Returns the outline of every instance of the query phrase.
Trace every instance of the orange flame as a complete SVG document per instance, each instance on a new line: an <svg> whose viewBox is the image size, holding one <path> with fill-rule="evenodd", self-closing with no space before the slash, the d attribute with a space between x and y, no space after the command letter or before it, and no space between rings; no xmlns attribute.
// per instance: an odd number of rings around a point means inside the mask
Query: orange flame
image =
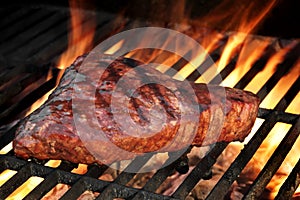
<svg viewBox="0 0 300 200"><path fill-rule="evenodd" d="M222 85L229 87L233 87L238 82L240 78L248 72L253 65L256 60L263 54L267 46L271 44L271 38L264 38L263 40L253 38L255 39L250 39L246 40L241 51L238 59L236 65L238 66L223 80Z"/></svg>
<svg viewBox="0 0 300 200"><path fill-rule="evenodd" d="M277 147L292 126L292 125L278 122L272 129L251 160L248 164L243 172L243 176L248 176L252 180L256 177L261 169L262 169ZM286 157L279 169L266 187L270 191L269 198L273 200L284 181L295 165L299 158L300 150L300 140L299 137ZM261 102L260 107L271 109L273 109L280 100L297 79L300 74L300 59L292 68L289 73L281 78L275 86L268 94L265 99ZM283 49L271 57L264 70L262 71L248 84L247 89L253 92L259 91L263 85L273 73L277 64L278 64L283 60L285 55L296 43L292 43L292 44ZM300 113L300 93L298 93L285 111L288 112L298 114ZM262 123L255 123L253 130L257 130ZM254 132L249 135L250 139L255 132ZM247 137L246 143L249 139ZM300 189L296 190L300 192Z"/></svg>
<svg viewBox="0 0 300 200"><path fill-rule="evenodd" d="M67 50L63 53L60 59L58 66L60 69L64 69L68 66L74 61L76 57L81 55L85 53L91 49L93 44L92 44L94 36L95 30L94 16L86 11L83 12L82 8L84 7L84 1L76 0L69 0L70 7L71 21L71 29L69 35L69 42Z"/></svg>
<svg viewBox="0 0 300 200"><path fill-rule="evenodd" d="M259 90L266 82L272 75L275 70L276 70L276 66L284 60L285 56L285 55L298 43L294 42L292 43L283 49L279 51L273 56L270 58L265 67L264 70L257 74L248 84L245 89L251 91L255 93L257 93Z"/></svg>
<svg viewBox="0 0 300 200"><path fill-rule="evenodd" d="M262 55L266 47L273 42L272 38L265 38L262 40L255 38L253 39L249 34L253 33L261 21L272 8L276 1L252 1L248 4L243 4L239 2L233 7L229 1L223 1L218 8L214 10L201 20L209 24L227 23L223 31L236 30L228 35L228 39L217 64L218 68L217 72L209 69L202 75L206 77L205 81L201 77L195 82L207 82L213 79L218 71L223 70L229 62L240 51L235 68L222 83L222 85L231 87L235 85L243 75L249 71L254 62ZM59 68L64 69L72 63L76 57L85 53L91 49L95 30L94 19L84 16L81 11L82 3L78 0L70 0L71 14L71 28L68 47L65 53L63 53L59 62ZM261 161L267 161L291 126L283 123L277 123L273 128L255 155L250 163L252 169L257 169L257 175L264 165ZM263 101L260 106L266 108L273 109L278 102L284 95L283 91L287 91L299 76L300 60L293 68L290 73L283 77ZM247 85L245 89L257 93L273 73L278 63L282 61L287 52L291 50L296 43L294 43L277 52L268 62L264 69ZM155 62L164 64L157 69L164 73L167 69L164 65L169 66L177 62L180 58L176 55L171 55L167 52L144 50L144 51L132 51L125 56L146 62ZM300 139L298 139L279 170L267 187L275 195L283 181L296 163L298 159L296 155L300 155ZM208 53L213 52L217 47L219 42L222 38L218 32L203 36L201 43ZM185 78L195 70L193 65L187 64L173 77L177 79ZM300 94L300 92L285 111L288 112L299 114ZM0 173L0 186L17 172L10 170ZM252 131L245 141L245 145L261 125L263 121L262 119L257 119ZM30 191L43 180L32 177L26 182L30 187ZM109 49L106 53L112 54L122 47L124 41L120 41ZM73 170L72 173L84 174L87 170L87 166L80 164L78 168ZM44 165L54 168L58 166L61 161L51 160ZM203 63L206 57L201 54L194 57L197 64ZM28 192L27 185L24 189L17 190L12 196L19 192L24 194L25 197ZM11 144L0 151L4 154L11 149ZM8 179L1 180L3 177Z"/></svg>

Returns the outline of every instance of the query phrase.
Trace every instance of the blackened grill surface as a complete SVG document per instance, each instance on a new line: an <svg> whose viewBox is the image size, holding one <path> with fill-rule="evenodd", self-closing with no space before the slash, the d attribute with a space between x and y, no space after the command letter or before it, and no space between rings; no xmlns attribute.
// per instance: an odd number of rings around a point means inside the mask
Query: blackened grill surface
<svg viewBox="0 0 300 200"><path fill-rule="evenodd" d="M204 161L199 163L195 169L195 178L189 174L186 180L171 197L154 193L156 189L175 170L176 164L171 165L156 172L152 178L148 180L143 189L137 189L96 179L108 168L102 166L90 165L86 174L80 175L69 172L78 165L63 161L57 168L47 167L43 165L45 161L34 160L28 161L22 160L15 157L12 151L5 154L0 155L0 173L7 169L19 172L0 187L0 195L1 199L6 197L14 191L30 177L33 176L43 177L45 180L26 196L25 199L38 199L42 197L58 183L68 184L71 187L63 198L66 199L76 199L85 191L101 192L108 188L104 195L100 198L108 197L107 194L111 194L109 198L116 198L116 197L132 199L183 199L191 190L192 186L201 180L202 174L215 162L214 158L218 156L226 144L221 143L202 160L209 160L209 164ZM45 47L32 47L40 52L31 53L32 58L28 58L28 63L23 60L19 61L8 54L2 55L7 45L3 45L0 51L0 69L10 70L14 67L23 70L24 63L28 66L38 67L47 65L54 56L54 61L66 45L66 36L58 35L48 35L46 30L44 33L40 33L45 38L51 38L57 41L47 41ZM274 109L268 109L260 108L258 114L258 118L267 120L256 134L256 138L267 135L275 122L283 122L292 125L293 133L299 133L299 114L292 114L284 111L287 106L297 94L300 87L300 78L296 81ZM58 12L66 12L55 8L55 12L51 12L52 7L23 7L13 6L8 8L1 8L0 16L1 36L4 36L0 42L1 44L17 36L30 26L23 27L26 24L35 24L31 22L21 23L20 20L28 19L35 11L42 10L45 14L50 13L54 14ZM217 185L208 198L215 196L219 199L226 194L228 188L235 178L231 176L232 172L243 167L239 162L252 157L251 152L247 152L249 148L247 144L247 149L242 151L236 160ZM286 199L291 198L299 184L299 160L277 195L276 199ZM275 52L271 45L269 50L265 53L236 85L236 88L243 89L264 67L270 56ZM1 127L0 134L0 150L10 143L14 137L15 127L10 128L13 124L6 127ZM98 35L103 36L111 32L111 24L108 16L106 21L98 25ZM191 81L195 81L201 74L196 69L188 78ZM277 73L276 78L273 78L273 83L268 83L268 92L274 86L274 82L284 75ZM12 44L16 48L24 48L24 53L26 54L27 41L21 44ZM123 180L131 180L132 174L123 174ZM219 57L217 52L211 55L216 61ZM16 23L22 26L22 30L11 25ZM19 29L18 33L10 33L11 29ZM3 113L1 109L1 122L9 117L2 117ZM264 98L266 93L261 92L261 97ZM6 77L1 73L1 81ZM251 142L254 143L261 139L255 139ZM15 114L21 111L15 108ZM200 68L202 74L206 69ZM116 190L112 191L112 186L115 186ZM14 50L9 46L10 52ZM42 90L47 91L48 86ZM233 175L238 176L239 171ZM180 65L175 68L180 70ZM300 57L298 52L296 58ZM65 35L68 31L63 31ZM8 121L14 121L9 118ZM273 171L268 168L267 171Z"/></svg>

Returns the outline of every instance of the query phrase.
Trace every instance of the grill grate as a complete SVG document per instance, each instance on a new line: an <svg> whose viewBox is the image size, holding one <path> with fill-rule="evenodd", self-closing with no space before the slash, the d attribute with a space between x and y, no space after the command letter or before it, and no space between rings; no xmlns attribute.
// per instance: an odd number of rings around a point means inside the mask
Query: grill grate
<svg viewBox="0 0 300 200"><path fill-rule="evenodd" d="M5 70L0 74L1 86L12 91L0 97L0 106L1 110L0 117L1 123L15 122L8 126L3 126L0 132L0 150L8 145L13 139L17 121L20 117L18 115L44 94L54 87L59 70L53 69L58 58L65 49L67 39L69 14L67 9L56 7L8 7L1 12L0 16L5 16L0 23L1 30L0 51L0 69ZM86 173L82 175L70 172L79 165L64 161L56 168L44 166L47 161L32 160L26 161L15 157L12 150L0 156L0 174L8 169L18 172L0 187L0 199L6 198L33 175L45 179L27 195L24 199L39 199L44 196L59 183L68 185L71 187L60 199L77 199L86 191L100 193L96 199L111 199L115 198L132 199L184 199L202 179L209 179L212 166L216 163L217 159L228 145L227 143L217 143L190 172L171 196L156 193L157 189L176 171L185 170L179 168L179 163L184 161L184 156L175 162L155 172L140 190L126 185L137 175L133 173L120 172L113 182L97 179L109 169L107 166L89 165ZM285 111L288 106L297 95L300 87L300 79L299 77L273 109L260 108L258 117L265 120L258 130L227 170L210 193L206 199L221 199L226 197L228 191L264 140L278 121L289 124L291 128L250 188L244 199L258 198L267 184L277 170L299 134L299 123L300 115L289 113ZM113 33L135 26L137 22L126 19L120 19L110 14L100 11L97 15L96 37L95 45ZM277 83L299 59L300 51L300 43L298 42L286 57L284 61L277 66L277 70L258 92L259 97L263 100ZM276 51L271 44L262 56L255 62L253 66L239 81L234 87L244 89L247 85L263 68L269 59ZM299 174L300 162L298 162L281 188L276 198L281 199L290 198L298 187L300 181ZM200 67L186 78L191 81L197 80L211 65L207 59ZM231 62L220 72L222 78L226 78L235 68L237 57L236 55ZM141 168L152 156L134 159L128 167ZM218 60L224 44L229 36L225 36L221 41L218 47L211 55L214 61ZM8 87L4 85L15 76L21 77L25 74L29 75L21 80L21 87L12 84ZM178 71L187 63L181 59L172 67ZM25 89L29 90L15 102L10 100ZM41 80L36 87L27 89L31 82L35 82ZM49 81L45 77L50 70L52 70L52 77ZM211 83L220 84L220 79L213 78ZM165 74L173 75L171 70Z"/></svg>

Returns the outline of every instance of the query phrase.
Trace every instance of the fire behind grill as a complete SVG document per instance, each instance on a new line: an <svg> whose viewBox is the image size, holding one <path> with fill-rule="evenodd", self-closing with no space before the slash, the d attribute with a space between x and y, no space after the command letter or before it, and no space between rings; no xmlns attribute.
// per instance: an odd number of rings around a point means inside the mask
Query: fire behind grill
<svg viewBox="0 0 300 200"><path fill-rule="evenodd" d="M0 118L2 124L12 123L3 127L0 134L0 149L6 148L13 139L16 126L13 126L28 107L39 98L54 87L59 70L54 67L59 56L66 48L68 20L68 13L66 9L55 7L14 7L5 8L1 14L1 39L0 43L1 63L1 92L0 105L1 111ZM70 185L70 188L61 199L76 199L86 191L90 191L100 193L97 199L111 199L115 198L130 199L183 199L190 193L200 180L209 178L210 171L217 159L227 146L227 143L217 143L210 151L192 170L171 196L164 195L155 193L157 189L175 171L184 172L186 165L180 166L186 163L185 156L168 166L157 171L145 184L142 189L126 186L137 175L133 173L120 172L112 182L97 179L109 168L105 166L93 165L88 166L88 171L83 175L75 174L70 171L79 165L64 161L56 168L44 166L47 161L32 160L26 161L15 157L12 151L0 155L0 173L8 169L17 171L17 173L0 187L0 198L3 199L7 197L31 177L40 177L44 179L38 186L27 195L24 199L38 199L42 197L59 183ZM277 122L283 122L292 126L282 141L245 195L245 199L257 198L261 195L264 189L279 167L299 135L300 120L299 115L285 112L286 108L296 96L300 87L300 79L299 76L274 109L259 109L258 117L265 120L256 133L233 162L209 194L207 199L221 199L227 195L228 191L243 169ZM95 45L111 34L132 27L137 22L126 19L115 20L115 16L101 11L98 17ZM276 84L288 71L299 58L300 46L298 42L270 78L256 94L263 100ZM262 69L275 50L271 46L265 53L241 79L234 87L243 89ZM299 183L300 159L280 190L276 198L281 199L286 199L292 196ZM221 77L226 78L234 69L237 60L233 59L220 73ZM203 65L186 78L192 82L208 69ZM137 157L128 167L141 167L151 158ZM180 60L172 67L178 71L184 66L185 60ZM210 55L216 61L219 57L219 49ZM211 83L220 84L219 79L212 79ZM287 41L277 40L281 44ZM49 70L51 79L47 78ZM168 71L168 75L175 75Z"/></svg>

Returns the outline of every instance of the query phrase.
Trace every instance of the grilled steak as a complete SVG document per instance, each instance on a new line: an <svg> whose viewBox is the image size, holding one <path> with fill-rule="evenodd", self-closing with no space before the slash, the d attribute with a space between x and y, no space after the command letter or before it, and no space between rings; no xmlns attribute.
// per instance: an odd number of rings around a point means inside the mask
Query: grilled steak
<svg viewBox="0 0 300 200"><path fill-rule="evenodd" d="M117 84L121 82L121 78L142 63L126 58L119 58L113 61L109 56L103 56L97 63L96 67L105 69L100 77L86 77L79 69L85 57L79 57L65 72L59 85L49 97L45 104L24 119L17 130L13 144L15 155L26 159L32 157L40 159L61 159L76 163L109 163L118 160L129 159L133 156L127 152L132 152L136 155L156 151L174 151L182 149L187 145L207 145L222 141L243 141L250 131L255 121L258 110L259 101L258 97L251 93L246 91L218 86L210 86L203 84L189 83L192 90L184 92L191 97L180 101L179 97L183 90L172 89L173 83L168 84L168 79L163 75L159 76L155 69L147 69L145 73L153 72L153 77L161 79L160 83L151 82L151 75L147 84L143 85L138 74L127 75L132 84L142 84L133 92L129 83L121 86L126 89L113 94ZM105 138L93 135L87 126L94 126L90 119L95 115L100 132L105 134ZM90 79L97 79L95 94L90 98L86 92L92 84ZM94 112L89 112L90 105L83 102L93 99ZM83 110L87 109L86 113L75 116L74 110ZM80 95L74 96L74 82ZM76 132L80 130L86 132L84 138ZM116 145L121 151L112 150ZM96 156L105 154L102 160ZM173 80L180 86L182 82ZM115 110L111 107L114 100ZM140 129L132 125L133 124L139 125ZM82 82L78 81L75 77L79 77ZM127 89L131 92L121 92ZM128 102L123 104L127 97ZM147 136L147 132L152 133Z"/></svg>

